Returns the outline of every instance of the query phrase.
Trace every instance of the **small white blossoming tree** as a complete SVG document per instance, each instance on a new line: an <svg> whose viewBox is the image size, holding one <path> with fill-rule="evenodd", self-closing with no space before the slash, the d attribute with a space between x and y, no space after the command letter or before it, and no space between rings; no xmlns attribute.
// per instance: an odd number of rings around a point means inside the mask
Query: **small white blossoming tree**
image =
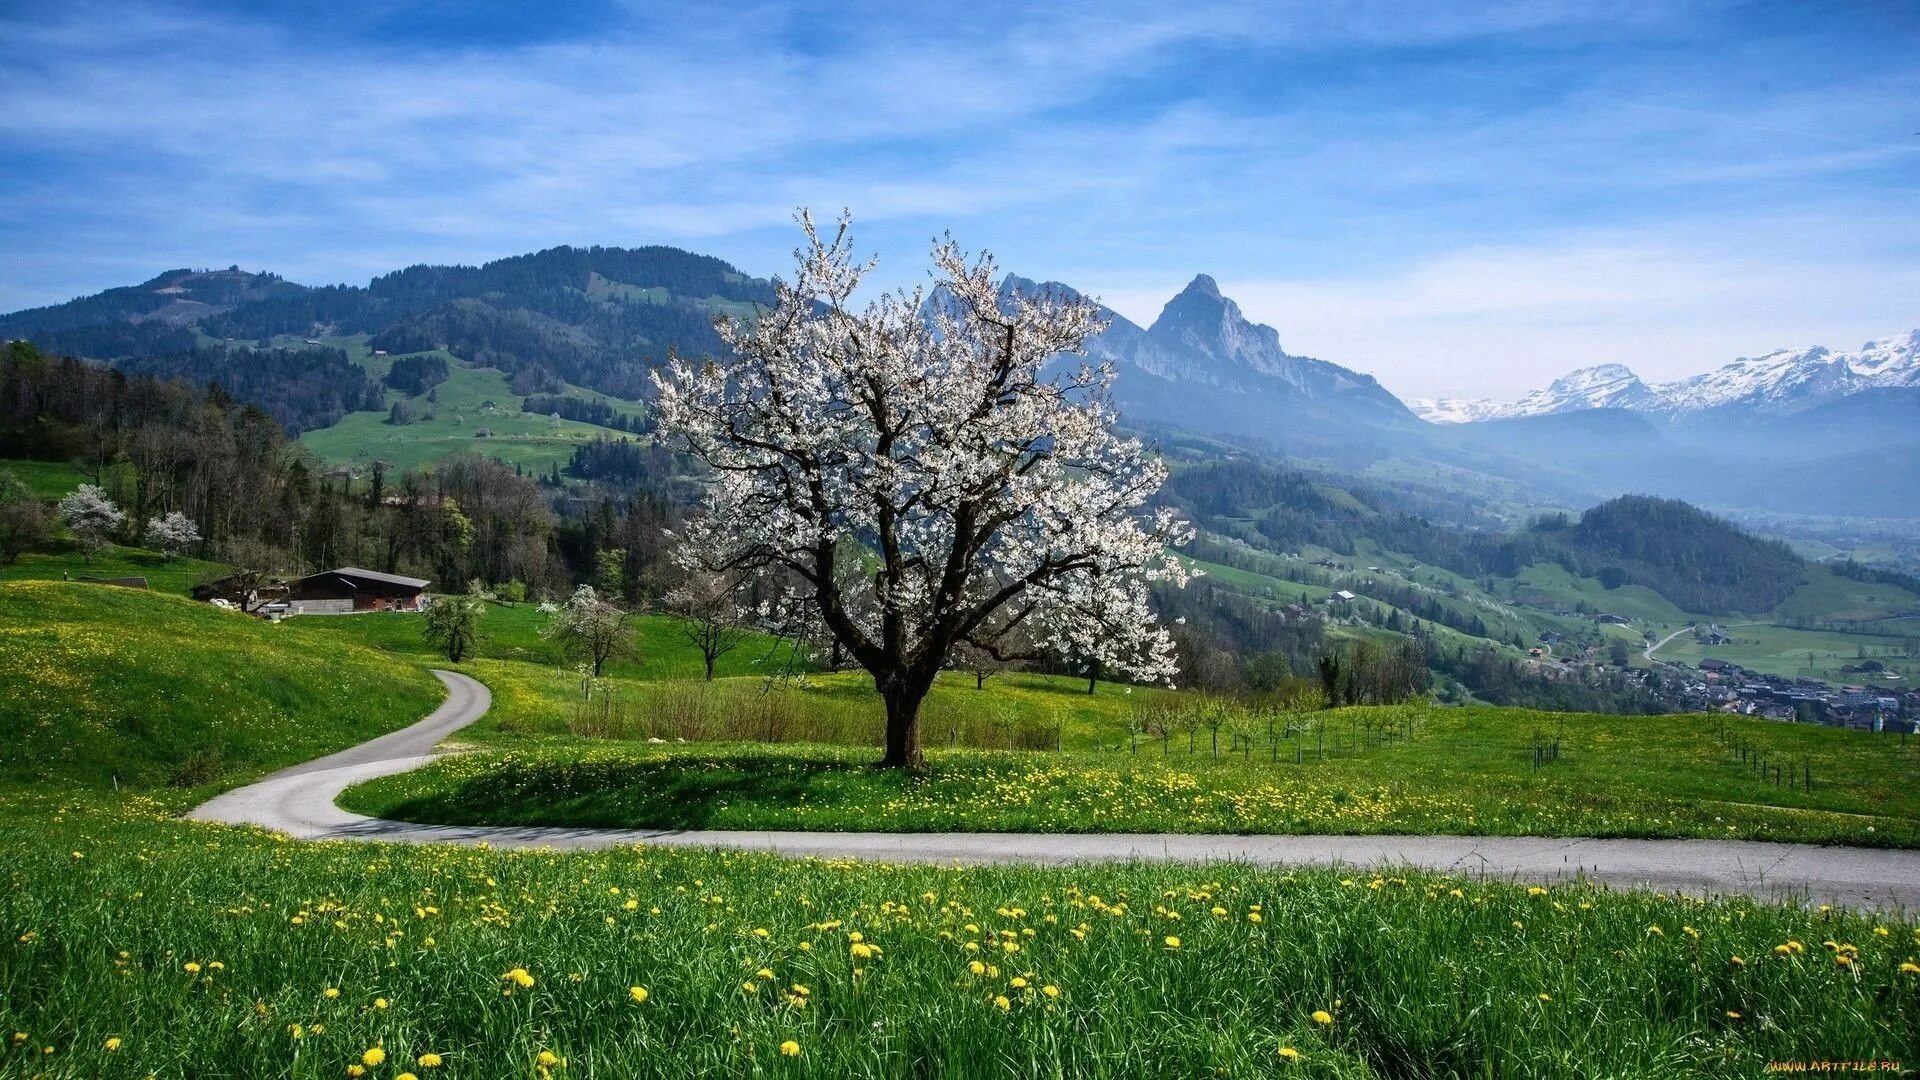
<svg viewBox="0 0 1920 1080"><path fill-rule="evenodd" d="M163 516L156 516L147 522L145 533L146 542L170 556L176 557L185 553L201 541L201 534L192 520L179 511L172 511Z"/></svg>
<svg viewBox="0 0 1920 1080"><path fill-rule="evenodd" d="M1085 364L1051 378L1043 368L1103 328L1096 305L1071 295L1001 295L990 256L970 261L949 239L933 247L935 290L886 294L859 311L849 301L870 265L852 259L844 216L832 241L823 240L804 211L794 281L775 283L776 303L751 324L716 321L731 357L698 365L676 358L657 379L660 427L713 469L704 513L687 529L677 555L684 566L719 573L774 571L799 584L792 599L812 607L838 645L872 676L886 710L885 765L920 768L919 706L958 645L1006 656L1016 636L1044 650L1069 646L1116 673L1169 682L1176 671L1172 641L1148 608L1147 583L1187 578L1167 549L1192 534L1171 512L1145 506L1165 478L1165 467L1139 441L1114 434L1110 366ZM840 573L851 551L864 573Z"/></svg>
<svg viewBox="0 0 1920 1080"><path fill-rule="evenodd" d="M83 483L58 503L57 511L62 521L74 536L88 561L107 546L112 535L121 528L125 520L125 513L112 502L99 486Z"/></svg>

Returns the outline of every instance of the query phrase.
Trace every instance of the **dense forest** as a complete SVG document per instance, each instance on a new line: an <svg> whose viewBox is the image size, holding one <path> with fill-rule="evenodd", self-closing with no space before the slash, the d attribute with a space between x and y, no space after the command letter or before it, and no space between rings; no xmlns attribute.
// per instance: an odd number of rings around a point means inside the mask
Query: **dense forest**
<svg viewBox="0 0 1920 1080"><path fill-rule="evenodd" d="M1537 524L1536 533L1563 537L1572 557L1568 564L1574 572L1598 578L1609 589L1629 582L1652 588L1684 610L1709 614L1764 613L1784 601L1804 579L1805 562L1784 544L1751 536L1726 521L1681 501L1643 496L1623 496L1590 508L1570 528L1559 518Z"/></svg>
<svg viewBox="0 0 1920 1080"><path fill-rule="evenodd" d="M392 362L384 379L386 385L409 396L418 396L427 392L450 377L451 369L443 356L428 353L398 357Z"/></svg>

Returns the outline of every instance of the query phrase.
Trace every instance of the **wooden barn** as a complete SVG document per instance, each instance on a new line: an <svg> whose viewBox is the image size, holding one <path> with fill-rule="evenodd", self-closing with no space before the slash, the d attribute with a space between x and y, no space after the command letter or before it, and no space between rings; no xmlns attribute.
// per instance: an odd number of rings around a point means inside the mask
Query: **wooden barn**
<svg viewBox="0 0 1920 1080"><path fill-rule="evenodd" d="M307 576L290 584L287 597L288 614L335 614L366 611L421 611L426 605L425 590L430 581L350 567L344 567Z"/></svg>

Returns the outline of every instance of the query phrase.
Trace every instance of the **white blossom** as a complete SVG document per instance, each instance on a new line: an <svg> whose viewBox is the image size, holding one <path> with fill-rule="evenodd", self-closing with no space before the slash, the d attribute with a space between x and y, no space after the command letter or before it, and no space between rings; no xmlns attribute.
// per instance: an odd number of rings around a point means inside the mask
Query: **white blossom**
<svg viewBox="0 0 1920 1080"><path fill-rule="evenodd" d="M851 258L845 217L829 242L802 212L804 236L793 282L775 281L775 305L750 324L716 321L732 358L696 364L677 357L657 379L659 424L714 470L703 515L688 526L677 550L682 566L718 572L775 570L793 584L786 601L811 606L853 658L872 673L889 707L889 760L896 758L895 722L911 727L912 712L956 643L995 651L1019 627L1028 638L1144 680L1171 680L1176 670L1172 641L1149 610L1147 584L1158 579L1184 584L1188 573L1167 551L1192 533L1171 511L1145 507L1166 476L1165 465L1137 440L1115 435L1110 366L1081 363L1053 378L1042 371L1051 359L1080 354L1085 339L1103 328L1096 305L1071 294L1000 296L991 257L969 260L949 238L933 247L936 289L885 294L858 312L848 302L868 268Z"/></svg>
<svg viewBox="0 0 1920 1080"><path fill-rule="evenodd" d="M201 541L201 534L192 520L179 511L172 511L165 515L152 518L146 523L145 536L147 543L160 549L170 555L180 555Z"/></svg>

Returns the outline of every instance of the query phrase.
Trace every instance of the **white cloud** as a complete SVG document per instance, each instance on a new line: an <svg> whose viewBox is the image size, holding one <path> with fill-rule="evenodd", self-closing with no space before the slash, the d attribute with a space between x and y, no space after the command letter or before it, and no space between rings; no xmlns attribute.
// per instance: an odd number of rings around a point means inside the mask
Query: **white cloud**
<svg viewBox="0 0 1920 1080"><path fill-rule="evenodd" d="M1777 347L1816 344L1852 348L1871 338L1920 326L1920 266L1909 253L1815 249L1788 241L1810 222L1760 223L1718 245L1651 235L1569 237L1550 245L1459 250L1374 276L1342 279L1222 279L1221 285L1254 319L1277 326L1287 349L1370 372L1401 396L1517 396L1577 367L1610 362L1625 363L1650 382L1686 376ZM1124 297L1137 310L1145 306L1146 295L1136 288Z"/></svg>

